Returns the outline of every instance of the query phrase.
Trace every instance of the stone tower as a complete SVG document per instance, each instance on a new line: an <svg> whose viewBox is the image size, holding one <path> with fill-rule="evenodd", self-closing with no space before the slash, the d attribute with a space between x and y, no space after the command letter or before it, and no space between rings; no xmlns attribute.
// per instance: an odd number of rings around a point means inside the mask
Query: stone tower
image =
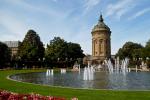
<svg viewBox="0 0 150 100"><path fill-rule="evenodd" d="M107 58L110 58L111 56L111 37L110 39L111 33L110 28L104 23L104 19L103 18L101 14L97 25L96 24L92 30L91 35L92 33L92 60L101 61L102 61Z"/></svg>

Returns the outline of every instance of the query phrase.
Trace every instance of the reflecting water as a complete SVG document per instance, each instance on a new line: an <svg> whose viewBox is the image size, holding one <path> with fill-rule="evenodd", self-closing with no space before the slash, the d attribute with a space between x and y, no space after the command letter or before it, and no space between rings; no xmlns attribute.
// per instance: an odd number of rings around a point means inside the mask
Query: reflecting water
<svg viewBox="0 0 150 100"><path fill-rule="evenodd" d="M111 74L110 74L106 72L95 72L94 75L94 80L89 80L91 81L85 80L83 80L83 71L81 71L80 74L77 72L66 72L66 74L62 74L59 72L54 72L54 75L52 76L46 76L46 72L31 73L19 74L14 75L10 76L10 78L21 81L26 82L34 83L39 84L49 85L58 86L70 87L77 88L86 88L103 89L118 89L141 90L150 90L150 73L148 72L137 72L139 73L133 72L127 73L126 75L113 73Z"/></svg>

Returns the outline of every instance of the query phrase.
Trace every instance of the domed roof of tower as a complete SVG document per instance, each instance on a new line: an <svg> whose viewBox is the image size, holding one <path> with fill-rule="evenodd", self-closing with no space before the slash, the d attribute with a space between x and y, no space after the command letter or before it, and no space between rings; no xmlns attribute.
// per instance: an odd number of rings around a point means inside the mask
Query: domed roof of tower
<svg viewBox="0 0 150 100"><path fill-rule="evenodd" d="M101 30L105 30L110 31L110 28L104 23L104 19L103 18L101 14L97 25L96 24L92 30L92 32Z"/></svg>

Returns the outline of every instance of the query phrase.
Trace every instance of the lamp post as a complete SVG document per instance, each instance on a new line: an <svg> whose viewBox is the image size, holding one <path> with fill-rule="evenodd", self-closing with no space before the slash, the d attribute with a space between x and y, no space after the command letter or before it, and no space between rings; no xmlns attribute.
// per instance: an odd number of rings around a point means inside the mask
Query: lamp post
<svg viewBox="0 0 150 100"><path fill-rule="evenodd" d="M72 61L72 58L70 58L70 61Z"/></svg>
<svg viewBox="0 0 150 100"><path fill-rule="evenodd" d="M140 65L139 64L140 58L138 57L135 58L136 66Z"/></svg>
<svg viewBox="0 0 150 100"><path fill-rule="evenodd" d="M146 57L146 60L149 60L149 57Z"/></svg>
<svg viewBox="0 0 150 100"><path fill-rule="evenodd" d="M146 57L146 63L147 67L148 67L150 63L149 64L149 60L150 58L148 57Z"/></svg>
<svg viewBox="0 0 150 100"><path fill-rule="evenodd" d="M58 58L57 60L59 63L60 58Z"/></svg>
<svg viewBox="0 0 150 100"><path fill-rule="evenodd" d="M135 59L137 58L133 57L133 61L137 60Z"/></svg>
<svg viewBox="0 0 150 100"><path fill-rule="evenodd" d="M59 60L60 62L60 58L58 56L57 60L57 64L58 68L60 65Z"/></svg>
<svg viewBox="0 0 150 100"><path fill-rule="evenodd" d="M45 58L43 56L43 64L42 64L44 68L45 66Z"/></svg>
<svg viewBox="0 0 150 100"><path fill-rule="evenodd" d="M68 59L66 56L65 60L67 61Z"/></svg>
<svg viewBox="0 0 150 100"><path fill-rule="evenodd" d="M66 56L65 61L66 63L66 67L68 67L68 58Z"/></svg>
<svg viewBox="0 0 150 100"><path fill-rule="evenodd" d="M17 69L19 65L20 67L20 62L21 58L22 57L18 56L17 61L16 67Z"/></svg>
<svg viewBox="0 0 150 100"><path fill-rule="evenodd" d="M38 61L40 66L38 67L41 67L41 59L39 57Z"/></svg>

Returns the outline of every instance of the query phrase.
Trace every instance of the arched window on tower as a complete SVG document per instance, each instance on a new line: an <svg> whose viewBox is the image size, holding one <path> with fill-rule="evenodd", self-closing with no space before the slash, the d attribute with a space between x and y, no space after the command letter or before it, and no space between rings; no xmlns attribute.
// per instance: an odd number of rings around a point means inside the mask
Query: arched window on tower
<svg viewBox="0 0 150 100"><path fill-rule="evenodd" d="M103 49L102 44L103 46L103 39L101 39L99 40L100 44L99 42L99 48L100 54L103 53L102 47Z"/></svg>
<svg viewBox="0 0 150 100"><path fill-rule="evenodd" d="M95 42L96 40L94 38L93 43L93 51L95 57Z"/></svg>
<svg viewBox="0 0 150 100"><path fill-rule="evenodd" d="M95 40L95 44L97 44L97 40Z"/></svg>

